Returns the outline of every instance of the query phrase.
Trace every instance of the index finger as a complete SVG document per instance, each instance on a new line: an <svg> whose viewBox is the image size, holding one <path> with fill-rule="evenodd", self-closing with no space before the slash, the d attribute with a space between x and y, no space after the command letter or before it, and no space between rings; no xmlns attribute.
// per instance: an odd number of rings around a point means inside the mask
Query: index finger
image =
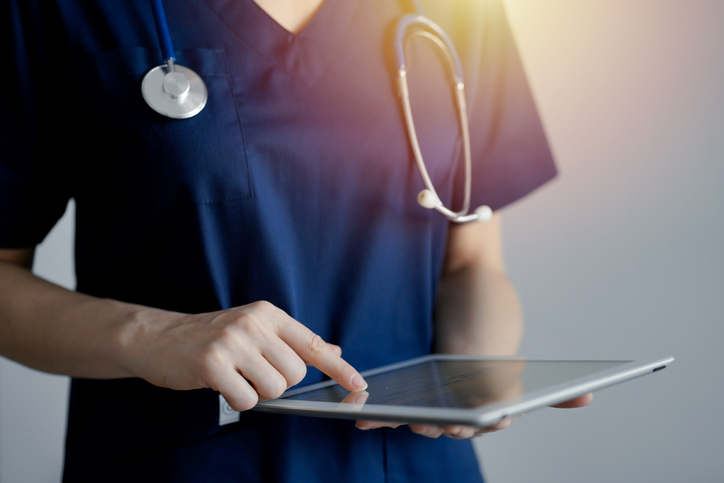
<svg viewBox="0 0 724 483"><path fill-rule="evenodd" d="M298 322L284 328L280 336L307 364L317 368L343 387L351 391L361 391L367 389L367 384L362 377L350 364L345 361L319 336Z"/></svg>

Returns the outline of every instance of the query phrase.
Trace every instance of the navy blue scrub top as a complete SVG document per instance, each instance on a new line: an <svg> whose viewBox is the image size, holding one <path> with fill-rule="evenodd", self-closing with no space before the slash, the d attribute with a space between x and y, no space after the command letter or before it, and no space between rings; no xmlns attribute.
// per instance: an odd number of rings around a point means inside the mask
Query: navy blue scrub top
<svg viewBox="0 0 724 483"><path fill-rule="evenodd" d="M209 88L208 106L193 119L172 121L155 113L143 102L139 86L144 73L162 61L149 1L11 0L2 4L2 54L14 69L1 76L0 247L29 247L41 242L73 197L77 207L76 250L77 290L87 294L188 313L218 310L268 299L329 341L342 346L346 360L361 370L429 353L433 345L433 304L444 255L448 221L415 203L423 184L413 162L394 82L393 34L396 20L408 10L406 3L387 0L326 0L309 25L298 36L286 32L250 0L192 0L164 2L178 62L200 73ZM220 426L218 394L211 390L171 391L137 380L72 380L65 471L65 481L189 481L370 482L481 481L479 470L470 442L418 437L405 428L362 432L350 421L243 413L238 423ZM499 0L430 2L428 14L450 34L458 48L465 71L473 153L473 207L486 203L495 210L521 197L556 175L552 158ZM443 201L459 207L462 186L459 137L445 66L433 47L417 41L410 46L412 94L418 131L432 178ZM321 381L321 373L311 369L304 383Z"/></svg>

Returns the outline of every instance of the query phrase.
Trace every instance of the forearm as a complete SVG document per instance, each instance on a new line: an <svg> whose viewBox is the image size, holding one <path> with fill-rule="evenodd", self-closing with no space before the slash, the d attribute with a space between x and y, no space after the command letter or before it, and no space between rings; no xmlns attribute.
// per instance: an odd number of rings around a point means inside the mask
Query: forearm
<svg viewBox="0 0 724 483"><path fill-rule="evenodd" d="M497 212L489 222L450 226L445 262L437 296L435 317L436 337L435 351L443 353L456 353L486 355L511 355L517 353L522 335L522 314L517 294L507 277L503 258L501 216Z"/></svg>
<svg viewBox="0 0 724 483"><path fill-rule="evenodd" d="M435 352L483 355L512 355L517 352L521 341L523 328L522 312L516 291L503 271L480 264L472 264L445 274L440 283L435 316L436 338Z"/></svg>
<svg viewBox="0 0 724 483"><path fill-rule="evenodd" d="M161 316L161 311L105 299L99 299L64 289L33 275L28 269L13 263L0 261L0 354L23 364L44 371L81 377L100 378L132 377L125 364L134 335L149 318Z"/></svg>
<svg viewBox="0 0 724 483"><path fill-rule="evenodd" d="M285 390L301 381L306 373L306 363L316 367L350 391L365 390L366 384L357 371L340 357L341 349L325 341L280 309L267 302L257 302L221 311L201 314L184 314L92 297L66 290L34 276L28 268L29 260L14 264L6 252L0 262L0 354L39 370L88 378L108 378L139 377L158 386L181 390L211 388L220 391L232 407L240 411L250 409L262 398L277 398Z"/></svg>

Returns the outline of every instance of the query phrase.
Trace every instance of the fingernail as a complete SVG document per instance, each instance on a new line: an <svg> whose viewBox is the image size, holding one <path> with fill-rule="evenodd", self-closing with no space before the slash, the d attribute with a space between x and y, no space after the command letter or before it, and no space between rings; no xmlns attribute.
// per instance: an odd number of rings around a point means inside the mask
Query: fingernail
<svg viewBox="0 0 724 483"><path fill-rule="evenodd" d="M368 385L367 384L362 377L358 374L355 374L351 377L350 382L353 387L358 390L363 390L367 389Z"/></svg>

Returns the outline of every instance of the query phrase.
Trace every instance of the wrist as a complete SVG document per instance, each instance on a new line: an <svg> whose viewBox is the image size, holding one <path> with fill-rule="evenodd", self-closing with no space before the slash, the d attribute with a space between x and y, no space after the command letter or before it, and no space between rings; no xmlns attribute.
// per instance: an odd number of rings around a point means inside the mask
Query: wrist
<svg viewBox="0 0 724 483"><path fill-rule="evenodd" d="M118 324L114 327L112 338L113 354L119 368L124 373L123 377L137 377L148 379L147 375L150 357L154 352L154 342L158 339L159 335L170 322L170 320L181 314L144 306L131 304L124 304L123 315Z"/></svg>

